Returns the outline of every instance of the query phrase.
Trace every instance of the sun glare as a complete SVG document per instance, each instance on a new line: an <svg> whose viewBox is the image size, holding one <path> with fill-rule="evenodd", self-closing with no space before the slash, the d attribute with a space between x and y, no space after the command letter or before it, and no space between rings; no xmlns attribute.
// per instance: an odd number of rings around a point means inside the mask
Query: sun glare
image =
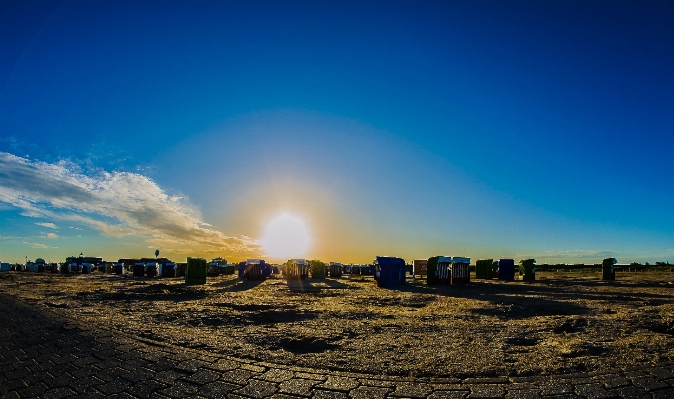
<svg viewBox="0 0 674 399"><path fill-rule="evenodd" d="M311 242L309 231L305 223L301 218L285 213L275 217L267 224L264 235L260 241L263 248L268 255L275 258L289 258L305 256Z"/></svg>

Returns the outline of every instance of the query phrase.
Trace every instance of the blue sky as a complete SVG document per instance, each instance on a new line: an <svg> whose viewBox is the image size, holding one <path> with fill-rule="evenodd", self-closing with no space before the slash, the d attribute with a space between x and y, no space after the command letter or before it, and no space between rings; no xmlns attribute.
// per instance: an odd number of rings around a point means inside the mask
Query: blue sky
<svg viewBox="0 0 674 399"><path fill-rule="evenodd" d="M315 239L307 257L365 263L383 253L411 259L439 255L482 257L534 257L541 262L596 262L609 255L621 261L674 261L674 229L672 148L674 143L674 5L664 1L604 2L556 1L320 2L298 1L246 2L4 1L0 2L0 151L4 152L0 176L0 259L14 261L42 256L58 260L78 252L111 258L152 254L155 246L173 257L225 255L234 260L266 255L258 243L267 220L284 211L304 217Z"/></svg>

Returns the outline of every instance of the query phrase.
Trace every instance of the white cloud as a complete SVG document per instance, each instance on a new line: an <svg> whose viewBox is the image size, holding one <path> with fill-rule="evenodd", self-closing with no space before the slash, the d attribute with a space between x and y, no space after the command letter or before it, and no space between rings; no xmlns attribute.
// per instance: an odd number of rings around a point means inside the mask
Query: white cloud
<svg viewBox="0 0 674 399"><path fill-rule="evenodd" d="M39 222L34 224L44 227L53 229L57 229L58 228L54 223L46 222Z"/></svg>
<svg viewBox="0 0 674 399"><path fill-rule="evenodd" d="M112 237L141 236L151 245L167 252L179 253L202 252L226 255L238 254L251 255L259 253L259 246L255 241L226 235L216 230L203 226L211 226L201 220L197 210L187 204L185 200L175 196L170 196L148 177L136 173L122 172L100 172L96 174L85 174L74 163L63 160L53 164L31 160L0 151L0 201L21 209L22 215L84 224Z"/></svg>
<svg viewBox="0 0 674 399"><path fill-rule="evenodd" d="M58 239L60 236L54 233L50 233L52 232L48 233L43 237L50 239Z"/></svg>

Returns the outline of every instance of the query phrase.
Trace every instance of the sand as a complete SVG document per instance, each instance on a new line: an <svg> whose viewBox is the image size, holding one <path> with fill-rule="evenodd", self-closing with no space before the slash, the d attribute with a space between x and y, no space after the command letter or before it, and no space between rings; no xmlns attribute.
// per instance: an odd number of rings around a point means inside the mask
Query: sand
<svg viewBox="0 0 674 399"><path fill-rule="evenodd" d="M424 280L409 281L406 286L386 289L377 287L372 277L358 276L319 280L289 281L275 276L263 282L243 281L233 276L210 277L206 285L186 286L180 278L141 278L102 274L61 276L47 273L3 272L0 276L0 292L12 295L87 325L152 340L266 362L346 371L417 377L521 376L579 372L662 362L674 359L674 272L618 273L616 282L601 281L601 273L538 273L536 282L475 280L466 285L427 286Z"/></svg>

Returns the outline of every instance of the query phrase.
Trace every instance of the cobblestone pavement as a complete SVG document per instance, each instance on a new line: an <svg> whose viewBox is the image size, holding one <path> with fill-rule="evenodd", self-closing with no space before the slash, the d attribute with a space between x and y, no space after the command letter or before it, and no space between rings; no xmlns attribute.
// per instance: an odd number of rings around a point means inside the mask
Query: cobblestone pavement
<svg viewBox="0 0 674 399"><path fill-rule="evenodd" d="M349 373L290 367L232 358L201 351L182 348L76 324L71 320L60 318L46 309L28 305L10 296L0 294L0 394L4 398L40 397L45 398L80 397L173 398L192 397L215 398L300 398L335 399L424 398L435 399L470 398L674 398L674 363L643 367L551 376L487 378L428 378L422 379Z"/></svg>

